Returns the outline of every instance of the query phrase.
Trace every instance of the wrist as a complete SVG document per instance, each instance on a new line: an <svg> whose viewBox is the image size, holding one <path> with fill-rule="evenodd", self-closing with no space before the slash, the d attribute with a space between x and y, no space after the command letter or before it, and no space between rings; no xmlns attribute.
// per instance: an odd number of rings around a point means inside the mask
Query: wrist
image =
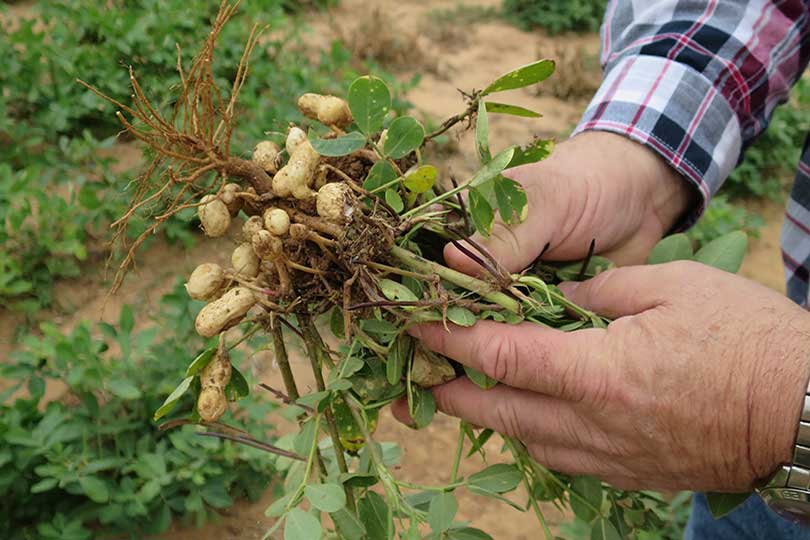
<svg viewBox="0 0 810 540"><path fill-rule="evenodd" d="M773 332L774 335L787 336L789 346L773 347L770 361L762 362L757 378L753 382L754 391L749 392L749 452L755 480L767 479L780 465L792 463L810 375L810 333L807 322L810 316L802 310L800 320L788 325L787 332Z"/></svg>

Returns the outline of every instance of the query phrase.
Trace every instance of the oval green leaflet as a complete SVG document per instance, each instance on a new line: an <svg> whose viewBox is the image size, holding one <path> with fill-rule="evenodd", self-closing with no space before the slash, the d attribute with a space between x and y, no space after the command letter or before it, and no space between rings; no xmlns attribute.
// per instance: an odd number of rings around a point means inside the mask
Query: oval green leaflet
<svg viewBox="0 0 810 540"><path fill-rule="evenodd" d="M395 281L386 278L378 280L378 285L383 294L388 300L395 301L414 302L419 300L412 291L404 285Z"/></svg>
<svg viewBox="0 0 810 540"><path fill-rule="evenodd" d="M385 160L378 160L371 168L363 184L364 189L372 193L392 182L398 178L397 173L389 162Z"/></svg>
<svg viewBox="0 0 810 540"><path fill-rule="evenodd" d="M680 260L690 260L693 256L693 252L691 240L684 234L680 233L665 237L655 245L647 259L647 264L660 264Z"/></svg>
<svg viewBox="0 0 810 540"><path fill-rule="evenodd" d="M186 376L193 376L200 372L212 359L217 350L217 345L212 345L199 354L189 365L186 371Z"/></svg>
<svg viewBox="0 0 810 540"><path fill-rule="evenodd" d="M491 234L494 221L494 210L483 194L478 189L470 188L468 192L468 201L470 217L476 230L485 237Z"/></svg>
<svg viewBox="0 0 810 540"><path fill-rule="evenodd" d="M718 238L704 245L694 256L695 260L704 264L732 273L736 273L742 264L747 248L748 241L745 233L741 231L735 231Z"/></svg>
<svg viewBox="0 0 810 540"><path fill-rule="evenodd" d="M410 116L402 116L393 120L388 128L386 139L382 150L386 157L397 159L404 157L420 147L424 139L425 133L423 126L414 118Z"/></svg>
<svg viewBox="0 0 810 540"><path fill-rule="evenodd" d="M521 88L541 82L550 76L555 71L555 64L553 60L544 59L523 66L507 73L499 77L486 88L482 91L481 95L485 96L492 93Z"/></svg>
<svg viewBox="0 0 810 540"><path fill-rule="evenodd" d="M472 311L460 306L450 306L447 310L447 319L458 326L467 327L473 326L477 320Z"/></svg>
<svg viewBox="0 0 810 540"><path fill-rule="evenodd" d="M622 539L615 527L609 520L603 518L598 521L592 526L591 533L591 540L620 540Z"/></svg>
<svg viewBox="0 0 810 540"><path fill-rule="evenodd" d="M184 379L181 382L172 392L154 414L154 420L156 421L172 411L175 407L182 396L185 394L194 378L193 376L189 376Z"/></svg>
<svg viewBox="0 0 810 540"><path fill-rule="evenodd" d="M572 493L570 496L570 502L571 508L575 515L581 520L589 523L598 516L601 511L603 496L601 481L593 477L585 476L575 477L572 483Z"/></svg>
<svg viewBox="0 0 810 540"><path fill-rule="evenodd" d="M404 202L396 189L387 189L384 193L384 198L386 202L392 209L398 213L402 212L404 209Z"/></svg>
<svg viewBox="0 0 810 540"><path fill-rule="evenodd" d="M506 168L511 168L526 164L538 162L548 157L554 149L556 142L552 139L537 139L523 147L515 147L512 158Z"/></svg>
<svg viewBox="0 0 810 540"><path fill-rule="evenodd" d="M495 114L504 114L522 117L535 118L541 117L542 115L534 111L519 106L489 101L486 104L486 111Z"/></svg>
<svg viewBox="0 0 810 540"><path fill-rule="evenodd" d="M341 485L330 483L326 484L319 483L305 485L304 494L307 499L316 509L329 513L336 512L345 506L346 502L346 498L344 490Z"/></svg>
<svg viewBox="0 0 810 540"><path fill-rule="evenodd" d="M479 387L485 390L491 389L497 385L498 381L475 369L464 365L464 370L467 377L475 384Z"/></svg>
<svg viewBox="0 0 810 540"><path fill-rule="evenodd" d="M406 174L403 183L407 190L415 194L419 194L424 193L431 189L434 185L437 177L437 171L435 167L431 165L423 165L413 171Z"/></svg>
<svg viewBox="0 0 810 540"><path fill-rule="evenodd" d="M449 492L442 492L431 499L428 510L427 519L432 530L436 533L440 533L445 531L450 528L458 510L458 504L453 494Z"/></svg>
<svg viewBox="0 0 810 540"><path fill-rule="evenodd" d="M284 530L284 540L319 540L322 536L322 529L319 521L312 515L299 508L293 508L286 514Z"/></svg>
<svg viewBox="0 0 810 540"><path fill-rule="evenodd" d="M520 184L514 180L505 177L501 175L494 179L494 190L500 216L504 223L511 224L516 224L525 220L528 214L528 201L526 193Z"/></svg>
<svg viewBox="0 0 810 540"><path fill-rule="evenodd" d="M500 463L492 465L483 470L471 475L468 479L468 484L482 490L498 494L506 493L515 489L519 485L522 480L522 474L518 468L513 464Z"/></svg>
<svg viewBox="0 0 810 540"><path fill-rule="evenodd" d="M359 501L358 508L359 517L367 532L367 536L368 540L386 540L393 539L394 526L392 513L389 509L385 501L380 495L372 491L368 491L364 498Z"/></svg>
<svg viewBox="0 0 810 540"><path fill-rule="evenodd" d="M362 133L356 132L351 132L345 135L330 139L317 138L312 131L308 137L311 145L316 152L322 156L333 157L348 155L364 147L366 143L366 138Z"/></svg>
<svg viewBox="0 0 810 540"><path fill-rule="evenodd" d="M354 80L348 89L347 100L352 116L357 126L366 136L370 136L382 129L383 122L391 107L391 97L387 85L380 78L372 76L363 76Z"/></svg>

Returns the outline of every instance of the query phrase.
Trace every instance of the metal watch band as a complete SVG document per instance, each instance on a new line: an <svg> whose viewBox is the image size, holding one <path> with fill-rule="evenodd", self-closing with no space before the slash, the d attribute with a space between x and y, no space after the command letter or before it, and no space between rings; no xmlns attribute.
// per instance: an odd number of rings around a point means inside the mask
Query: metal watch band
<svg viewBox="0 0 810 540"><path fill-rule="evenodd" d="M795 442L792 462L781 467L768 483L769 487L783 487L810 491L810 386L808 386L805 395Z"/></svg>
<svg viewBox="0 0 810 540"><path fill-rule="evenodd" d="M782 517L804 527L810 527L810 383L805 393L799 424L794 444L793 458L791 463L782 465L767 482L765 486L756 490L770 509Z"/></svg>

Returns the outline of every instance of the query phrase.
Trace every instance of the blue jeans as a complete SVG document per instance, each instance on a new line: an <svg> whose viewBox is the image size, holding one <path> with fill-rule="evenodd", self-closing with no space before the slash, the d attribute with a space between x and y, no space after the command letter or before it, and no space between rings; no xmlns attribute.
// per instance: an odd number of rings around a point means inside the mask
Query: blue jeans
<svg viewBox="0 0 810 540"><path fill-rule="evenodd" d="M758 496L752 496L741 506L721 519L715 520L708 508L705 496L701 494L695 494L693 498L691 516L684 535L684 540L810 540L810 529L801 527L783 519L771 511Z"/></svg>

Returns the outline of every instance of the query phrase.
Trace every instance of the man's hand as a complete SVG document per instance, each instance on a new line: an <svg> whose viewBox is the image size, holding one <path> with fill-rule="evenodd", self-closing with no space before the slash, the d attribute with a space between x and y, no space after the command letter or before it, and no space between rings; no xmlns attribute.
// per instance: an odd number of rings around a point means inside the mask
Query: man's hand
<svg viewBox="0 0 810 540"><path fill-rule="evenodd" d="M549 260L573 260L585 257L591 240L595 239L597 252L610 258L618 264L636 264L644 261L649 251L675 223L689 205L693 190L686 181L651 150L624 137L606 132L587 132L559 145L547 160L509 170L505 174L521 183L526 191L529 202L528 220L518 226L507 228L497 223L490 239L476 238L510 271L520 271L530 264L541 252L548 242L549 248L543 257ZM452 246L445 250L447 264L467 273L477 273L481 268Z"/></svg>
<svg viewBox="0 0 810 540"><path fill-rule="evenodd" d="M677 262L659 266L616 268L581 284L563 284L563 290L573 302L616 320L607 327L566 333L528 323L512 326L483 320L470 328L452 327L449 333L439 323L414 328L414 334L429 348L495 378L503 384L485 392L464 378L433 389L440 411L521 439L540 463L565 473L595 475L622 488L642 489L746 490L790 458L802 400L810 371L810 315L783 296L746 279L693 262ZM407 408L398 403L394 411L399 419L407 420Z"/></svg>

